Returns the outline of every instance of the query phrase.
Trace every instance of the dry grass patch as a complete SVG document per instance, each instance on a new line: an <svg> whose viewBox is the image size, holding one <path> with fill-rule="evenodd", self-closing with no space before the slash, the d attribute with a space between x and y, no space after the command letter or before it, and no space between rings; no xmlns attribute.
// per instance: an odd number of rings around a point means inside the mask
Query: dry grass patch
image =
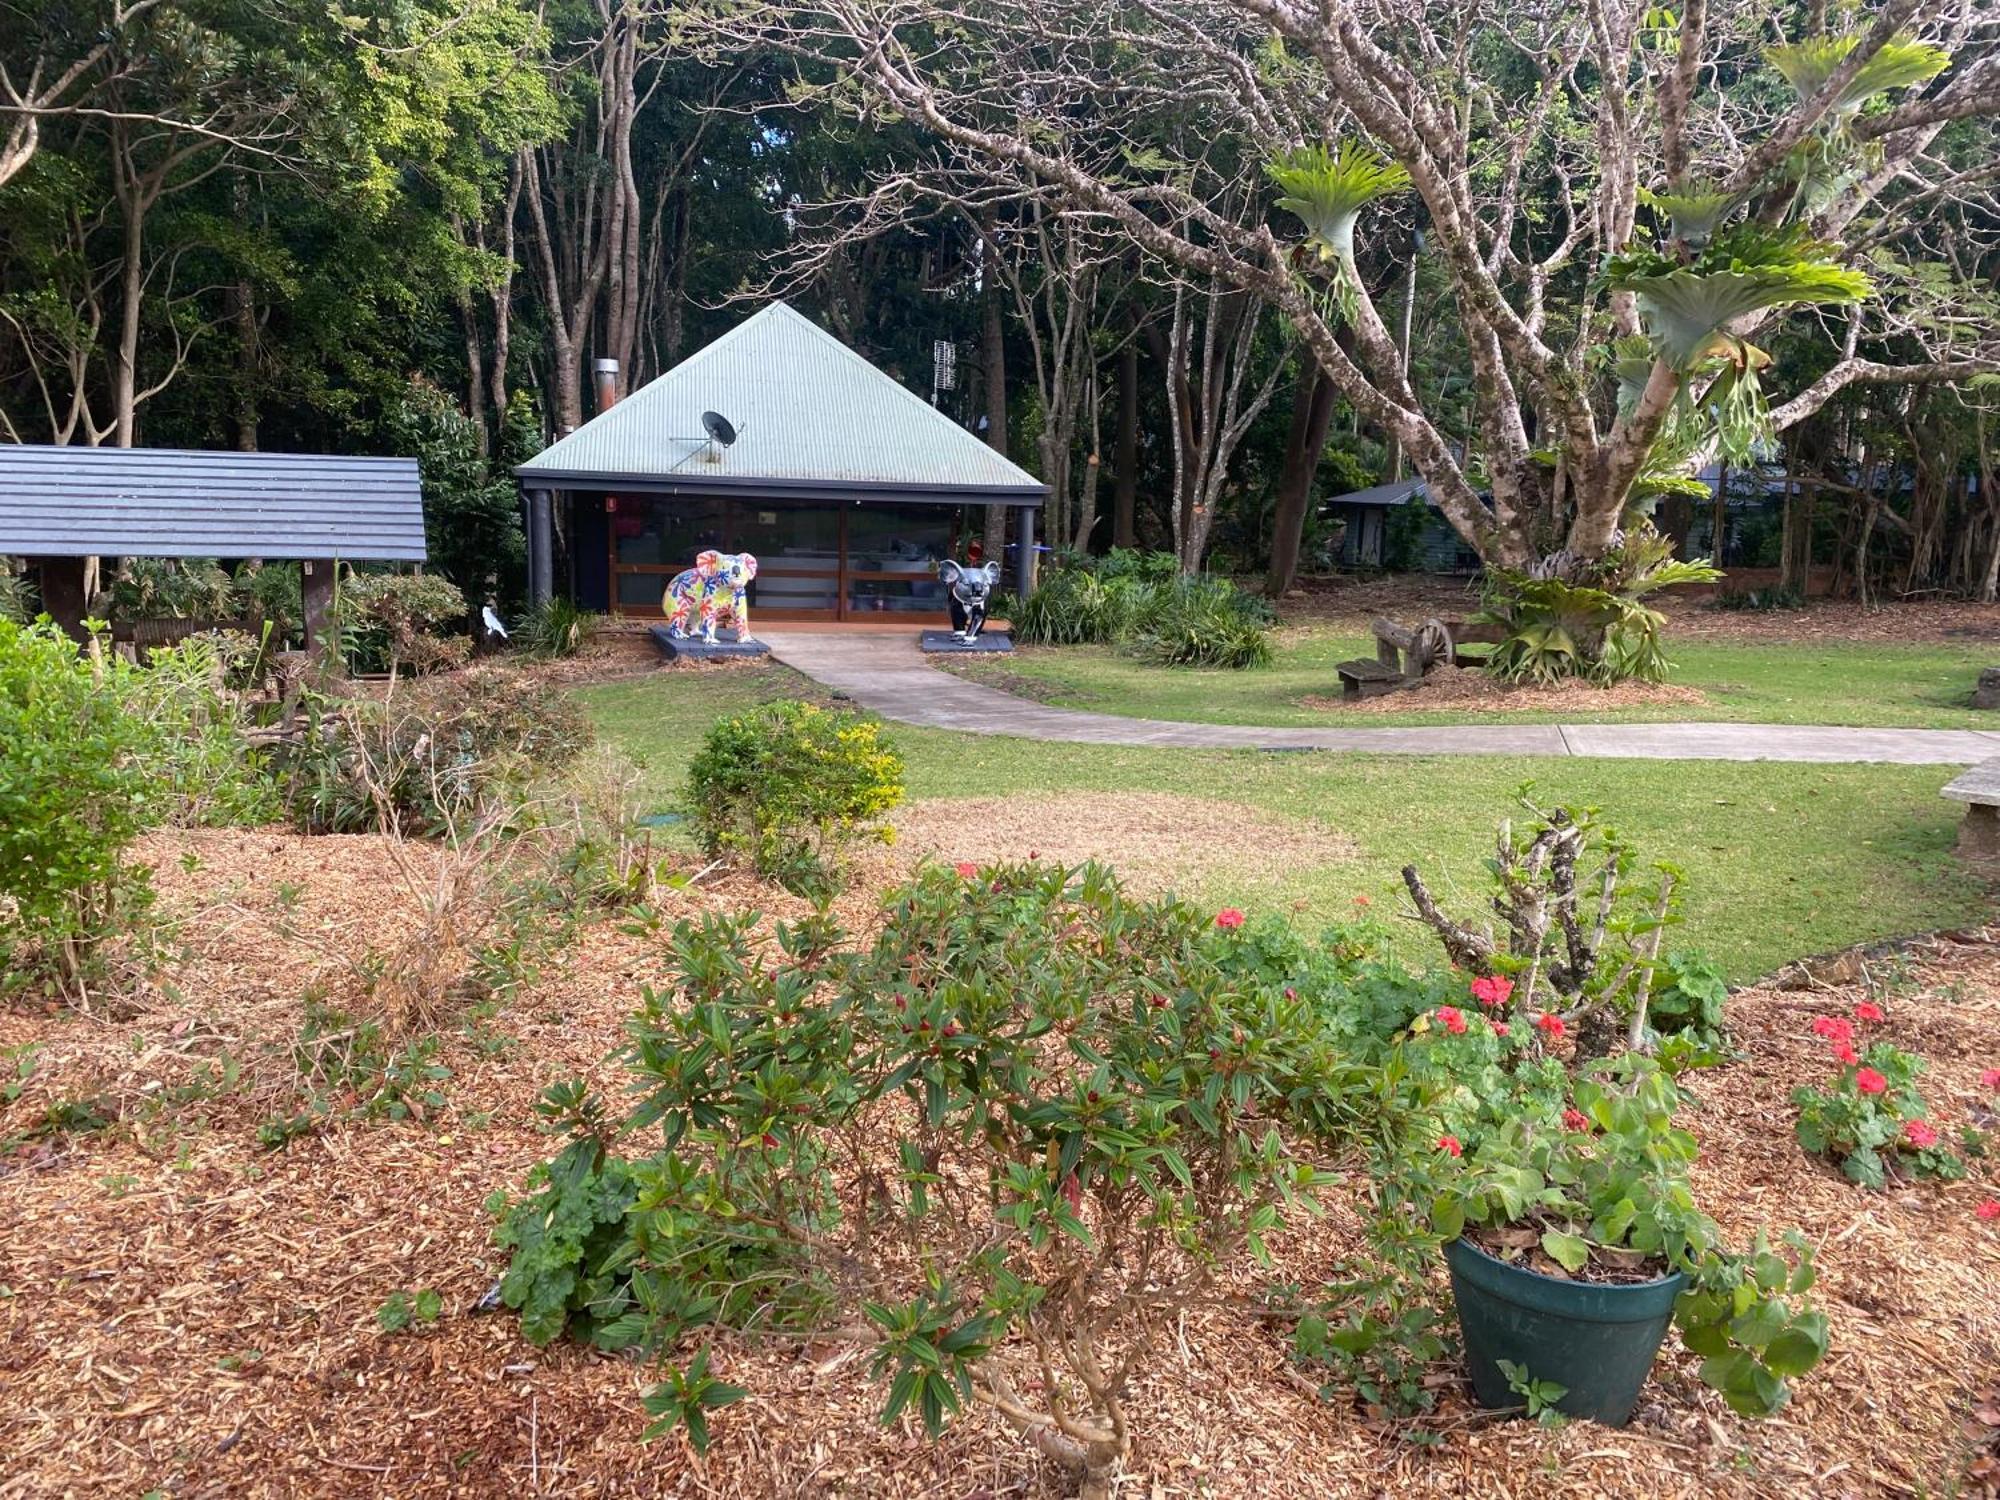
<svg viewBox="0 0 2000 1500"><path fill-rule="evenodd" d="M864 873L870 884L928 858L949 862L1014 862L1037 858L1073 865L1095 859L1115 866L1135 890L1158 891L1217 867L1240 871L1264 869L1289 873L1349 861L1356 846L1342 833L1310 818L1285 820L1244 804L1163 793L1063 793L930 800L909 804L894 815L897 842Z"/></svg>

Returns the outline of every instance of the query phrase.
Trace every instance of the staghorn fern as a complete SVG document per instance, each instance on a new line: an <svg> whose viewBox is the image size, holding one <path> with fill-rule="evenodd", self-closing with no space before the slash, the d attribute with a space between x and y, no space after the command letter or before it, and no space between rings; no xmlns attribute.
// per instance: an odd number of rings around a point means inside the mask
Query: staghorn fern
<svg viewBox="0 0 2000 1500"><path fill-rule="evenodd" d="M1693 262L1685 266L1653 250L1633 250L1611 257L1605 279L1611 289L1633 293L1654 350L1684 374L1712 356L1728 357L1741 367L1755 361L1759 351L1725 332L1729 323L1756 310L1806 303L1846 303L1864 299L1873 289L1864 274L1833 264L1824 246L1797 228L1774 230L1748 224L1717 236Z"/></svg>
<svg viewBox="0 0 2000 1500"><path fill-rule="evenodd" d="M1942 73L1950 63L1950 54L1940 48L1901 36L1892 39L1865 62L1832 103L1835 115L1851 115L1872 97L1891 89L1919 85ZM1812 38L1767 49L1765 57L1803 100L1814 98L1861 41L1859 33L1844 36Z"/></svg>
<svg viewBox="0 0 2000 1500"><path fill-rule="evenodd" d="M1406 170L1350 138L1335 153L1318 144L1299 148L1265 170L1284 195L1277 203L1302 221L1308 230L1308 239L1325 259L1333 259L1351 273L1354 257L1353 233L1360 211L1374 201L1406 191L1411 183Z"/></svg>
<svg viewBox="0 0 2000 1500"><path fill-rule="evenodd" d="M1672 237L1695 249L1705 246L1714 236L1720 223L1740 199L1736 194L1710 190L1696 190L1683 186L1661 193L1639 189L1638 201L1671 221Z"/></svg>

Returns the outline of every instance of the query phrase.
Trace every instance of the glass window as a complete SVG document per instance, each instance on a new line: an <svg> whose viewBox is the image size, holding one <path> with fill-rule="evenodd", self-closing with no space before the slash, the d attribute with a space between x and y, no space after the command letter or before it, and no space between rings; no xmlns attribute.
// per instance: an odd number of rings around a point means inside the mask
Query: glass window
<svg viewBox="0 0 2000 1500"><path fill-rule="evenodd" d="M764 612L813 611L834 612L838 604L840 514L834 507L805 507L743 501L734 503L731 550L750 553L758 559L759 571L750 588L751 609Z"/></svg>
<svg viewBox="0 0 2000 1500"><path fill-rule="evenodd" d="M617 564L665 567L679 570L691 566L698 551L724 548L724 505L717 499L620 497L609 519ZM656 588L653 603L658 604Z"/></svg>
<svg viewBox="0 0 2000 1500"><path fill-rule="evenodd" d="M961 528L956 507L893 506L857 506L848 513L849 613L856 616L890 613L946 613L946 591L936 576L936 562L952 556Z"/></svg>

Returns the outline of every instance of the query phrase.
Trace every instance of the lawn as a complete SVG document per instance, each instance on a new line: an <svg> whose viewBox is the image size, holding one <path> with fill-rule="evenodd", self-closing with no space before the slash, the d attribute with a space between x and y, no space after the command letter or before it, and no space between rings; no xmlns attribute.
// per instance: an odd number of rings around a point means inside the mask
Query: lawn
<svg viewBox="0 0 2000 1500"><path fill-rule="evenodd" d="M1979 669L1997 660L1992 644L1734 643L1669 639L1675 682L1707 694L1708 704L1675 703L1598 710L1520 711L1508 715L1516 722L1744 721L1877 727L1997 728L2000 717L1967 706ZM1024 678L1041 698L1062 705L1136 717L1277 726L1414 725L1462 722L1475 715L1449 710L1353 713L1305 706L1301 699L1338 697L1337 662L1374 655L1373 641L1338 629L1303 627L1279 632L1275 662L1265 668L1236 671L1154 667L1109 647L1023 648L1002 659L969 659L961 665L968 675L1018 688Z"/></svg>
<svg viewBox="0 0 2000 1500"><path fill-rule="evenodd" d="M1988 909L1985 893L1950 857L1956 809L1936 795L1948 773L1937 768L1496 757L1388 757L1245 751L1213 752L1034 742L895 726L913 799L1039 793L1053 822L1063 818L1063 794L1163 790L1238 803L1283 820L1312 818L1342 833L1354 845L1351 858L1304 869L1261 869L1255 856L1210 859L1170 873L1181 889L1208 902L1293 910L1309 921L1349 917L1361 895L1379 912L1395 910L1401 865L1413 861L1470 904L1497 819L1509 814L1521 784L1532 781L1541 800L1600 806L1646 859L1671 859L1687 872L1685 944L1707 948L1736 980L1747 980L1799 956L1972 920ZM772 696L815 692L805 680L776 667L733 671L673 671L579 690L604 734L639 759L662 808L674 805L691 751L712 718ZM1423 940L1407 932L1413 955Z"/></svg>

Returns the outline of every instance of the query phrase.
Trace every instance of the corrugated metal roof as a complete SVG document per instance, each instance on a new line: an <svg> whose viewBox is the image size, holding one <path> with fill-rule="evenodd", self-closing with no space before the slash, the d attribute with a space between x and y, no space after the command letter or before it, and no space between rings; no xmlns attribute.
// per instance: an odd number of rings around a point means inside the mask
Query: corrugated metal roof
<svg viewBox="0 0 2000 1500"><path fill-rule="evenodd" d="M1031 503L1046 492L1035 478L784 303L775 302L523 465L517 472L528 483L662 480L691 489L769 486L809 489L879 489L909 500L921 492L971 492ZM714 410L734 425L739 439L726 449L705 442L701 418Z"/></svg>
<svg viewBox="0 0 2000 1500"><path fill-rule="evenodd" d="M0 445L0 554L23 556L86 556L322 558L422 562L426 556L419 473L416 459L132 448Z"/></svg>
<svg viewBox="0 0 2000 1500"><path fill-rule="evenodd" d="M1423 481L1411 480L1378 485L1355 491L1327 497L1323 505L1392 506L1404 504L1411 498L1428 501L1428 489Z"/></svg>

